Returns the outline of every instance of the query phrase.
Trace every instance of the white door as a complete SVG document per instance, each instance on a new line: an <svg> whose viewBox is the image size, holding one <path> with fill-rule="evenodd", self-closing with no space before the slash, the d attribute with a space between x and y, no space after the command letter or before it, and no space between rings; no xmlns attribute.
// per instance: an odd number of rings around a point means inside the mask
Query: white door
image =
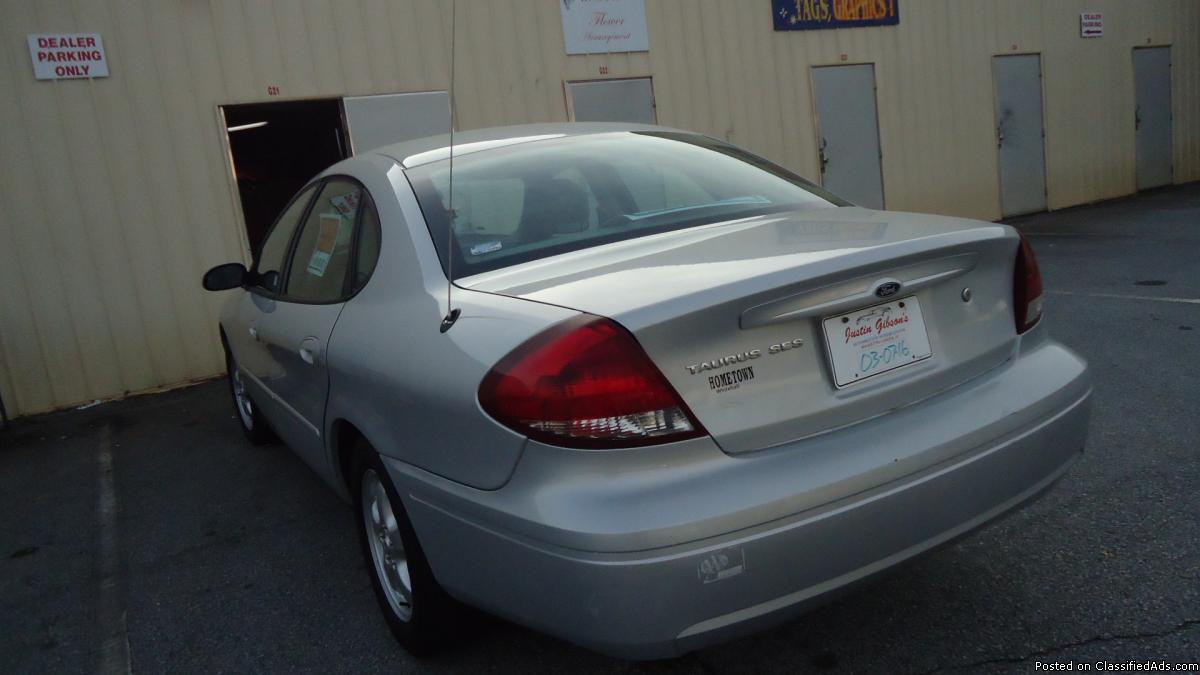
<svg viewBox="0 0 1200 675"><path fill-rule="evenodd" d="M994 57L996 134L998 145L1002 216L1011 216L1042 211L1047 207L1044 158L1044 143L1040 54Z"/></svg>
<svg viewBox="0 0 1200 675"><path fill-rule="evenodd" d="M1139 48L1133 50L1135 89L1136 180L1139 191L1173 183L1172 168L1171 61L1169 47Z"/></svg>
<svg viewBox="0 0 1200 675"><path fill-rule="evenodd" d="M656 116L651 78L634 78L567 83L568 103L572 121L585 122L623 122L656 124Z"/></svg>
<svg viewBox="0 0 1200 675"><path fill-rule="evenodd" d="M448 93L444 91L346 97L342 100L353 153L360 153L390 144L424 137L450 133L450 107Z"/></svg>
<svg viewBox="0 0 1200 675"><path fill-rule="evenodd" d="M818 122L818 146L822 185L839 196L857 205L882 210L884 203L873 64L817 67L811 70Z"/></svg>

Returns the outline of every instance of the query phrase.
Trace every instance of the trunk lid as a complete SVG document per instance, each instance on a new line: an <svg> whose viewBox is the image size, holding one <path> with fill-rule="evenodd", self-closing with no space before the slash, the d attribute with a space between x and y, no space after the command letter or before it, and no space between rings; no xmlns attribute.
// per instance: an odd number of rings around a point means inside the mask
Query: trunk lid
<svg viewBox="0 0 1200 675"><path fill-rule="evenodd" d="M1004 362L1013 350L1012 277L1018 236L1007 226L946 217L846 208L760 216L651 236L579 251L457 280L464 287L563 306L614 319L629 329L724 451L739 453L761 450L884 414L962 383ZM912 324L923 323L931 355L890 371L838 386L832 359L836 350L821 324L827 318L911 297ZM889 282L899 284L899 291L884 300L875 295L876 288Z"/></svg>

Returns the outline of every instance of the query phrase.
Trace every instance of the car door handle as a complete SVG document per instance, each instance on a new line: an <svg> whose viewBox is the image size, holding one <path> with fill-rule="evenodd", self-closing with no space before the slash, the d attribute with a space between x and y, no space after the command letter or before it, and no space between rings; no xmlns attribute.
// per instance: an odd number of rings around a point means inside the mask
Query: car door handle
<svg viewBox="0 0 1200 675"><path fill-rule="evenodd" d="M254 327L249 327L248 332L252 339L258 341L258 330Z"/></svg>
<svg viewBox="0 0 1200 675"><path fill-rule="evenodd" d="M304 363L311 365L318 365L318 359L320 352L320 343L316 337L308 337L301 341L298 350L299 356Z"/></svg>

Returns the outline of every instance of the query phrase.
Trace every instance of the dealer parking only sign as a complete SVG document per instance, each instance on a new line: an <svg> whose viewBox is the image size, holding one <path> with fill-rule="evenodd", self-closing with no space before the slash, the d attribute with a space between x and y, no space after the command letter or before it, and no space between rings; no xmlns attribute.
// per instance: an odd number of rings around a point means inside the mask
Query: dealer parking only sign
<svg viewBox="0 0 1200 675"><path fill-rule="evenodd" d="M105 77L109 76L106 58L101 37L98 33L67 33L65 34L28 34L27 38L35 77L40 80L75 79Z"/></svg>
<svg viewBox="0 0 1200 675"><path fill-rule="evenodd" d="M1099 12L1082 12L1080 15L1080 36L1083 38L1090 38L1103 37L1103 14Z"/></svg>

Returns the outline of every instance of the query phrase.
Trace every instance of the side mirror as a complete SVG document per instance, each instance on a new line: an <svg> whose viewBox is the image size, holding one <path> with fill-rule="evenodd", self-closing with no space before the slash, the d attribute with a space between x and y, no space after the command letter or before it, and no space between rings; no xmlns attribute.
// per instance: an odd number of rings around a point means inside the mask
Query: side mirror
<svg viewBox="0 0 1200 675"><path fill-rule="evenodd" d="M205 273L202 283L204 289L210 291L219 291L242 287L248 274L244 264L235 262L218 265Z"/></svg>
<svg viewBox="0 0 1200 675"><path fill-rule="evenodd" d="M268 271L255 280L255 283L272 292L279 292L279 287L280 275L278 271Z"/></svg>

